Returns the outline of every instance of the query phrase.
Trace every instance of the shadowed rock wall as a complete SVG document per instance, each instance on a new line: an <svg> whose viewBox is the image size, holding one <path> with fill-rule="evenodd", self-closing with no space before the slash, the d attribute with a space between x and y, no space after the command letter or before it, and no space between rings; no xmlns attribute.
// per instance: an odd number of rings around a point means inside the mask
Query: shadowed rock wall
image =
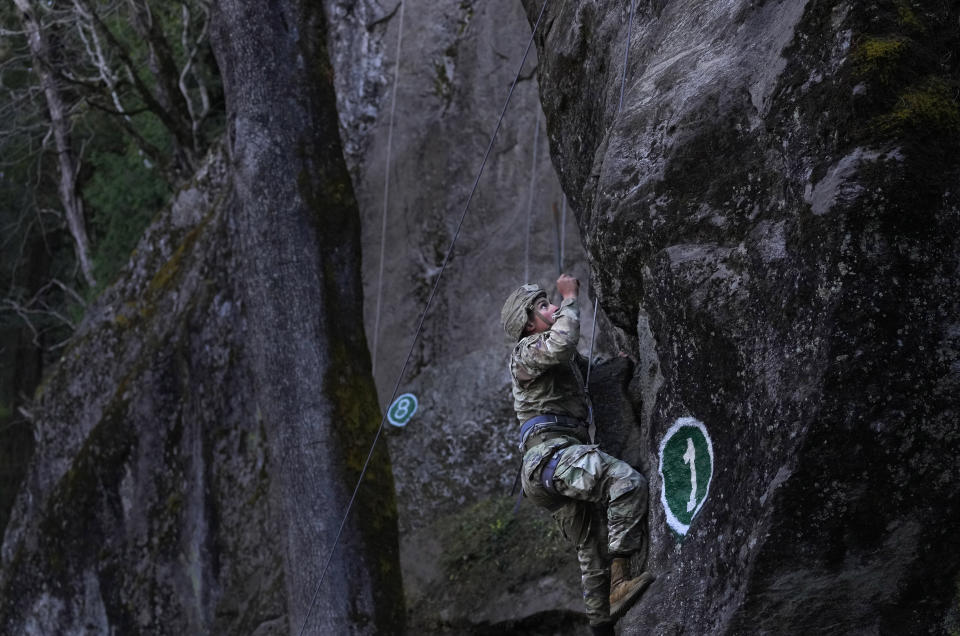
<svg viewBox="0 0 960 636"><path fill-rule="evenodd" d="M954 528L960 518L959 436L957 427L960 333L958 142L960 129L957 6L951 3L782 1L637 2L623 109L618 113L630 3L599 1L548 4L547 27L538 39L540 94L547 118L552 158L577 215L605 308L640 361L631 387L643 418L645 463L651 468L651 566L660 578L623 623L626 633L933 633L948 630L960 560ZM670 527L661 497L660 441L681 416L696 418L708 431L714 454L712 478L684 537ZM541 3L524 2L531 21Z"/></svg>
<svg viewBox="0 0 960 636"><path fill-rule="evenodd" d="M399 390L417 394L420 410L405 428L386 430L397 487L405 586L416 630L530 630L532 623L523 621L540 612L560 612L537 619L544 624L574 626L569 613L583 610L574 552L552 533L552 521L544 511L529 510L513 518L509 493L519 462L515 437L518 426L512 408L506 364L509 347L498 321L504 298L528 277L552 290L558 267L558 228L563 234L564 267L587 284L587 268L573 214L568 208L565 227L557 228L563 209L562 193L547 152L546 133L535 80L536 56L531 50L451 259ZM376 342L376 379L382 406L386 406L440 267L530 35L521 6L513 0L465 1L406 1L390 165L386 164L399 16L398 3L330 2L332 48L342 132L363 221L364 320L371 350ZM391 170L382 284L380 274L385 170ZM592 316L584 299L583 351L588 348ZM527 225L532 185L533 201L528 241ZM513 558L497 557L497 544ZM381 287L379 327L376 314Z"/></svg>
<svg viewBox="0 0 960 636"><path fill-rule="evenodd" d="M340 144L322 8L293 0L270 4L225 0L214 7L212 43L223 75L230 126L224 145L148 229L120 279L93 303L65 354L38 391L34 413L36 451L4 537L0 575L0 632L13 634L108 633L187 634L380 633L401 631L404 621L392 476L386 447L379 448L335 553L332 544L380 416L362 327L359 218ZM322 587L317 584L329 556L330 569Z"/></svg>
<svg viewBox="0 0 960 636"><path fill-rule="evenodd" d="M563 204L546 147L570 201L564 267L586 280L582 233L604 307L617 325L617 340L637 360L594 369L603 444L646 470L651 482L651 564L659 580L621 624L626 633L928 633L955 629L957 487L958 209L957 8L949 3L725 2L679 2L637 2L623 109L618 113L629 4L600 1L550 3L539 40L540 65L528 64L402 389L419 394L422 410L405 429L387 431L397 487L405 586L415 630L486 633L576 632L581 605L574 559L543 512L524 508L514 517L507 497L517 460L498 310L526 267L542 285L554 280L557 229L551 208ZM115 628L126 633L284 633L296 621L322 553L291 564L308 532L326 542L340 520L278 498L324 480L331 487L312 501L326 505L350 488L378 420L355 322L361 314L356 297L332 312L330 299L357 284L348 273L337 278L302 250L285 254L282 238L318 240L347 262L356 258L349 221L324 233L312 213L272 231L237 236L259 213L322 208L309 165L267 180L248 162L242 193L278 195L273 204L237 203L224 158L218 154L145 236L124 279L103 296L37 398L37 457L4 539L0 625L15 634ZM376 377L381 402L387 400L529 32L516 2L415 2L407 6L393 153ZM345 150L363 220L364 326L374 335L389 95L398 13L373 2L330 1L324 4ZM346 605L361 630L399 618L371 613L373 596L397 592L390 584L364 588L377 576L395 582L390 525L389 472L380 460L371 493L361 494L362 513L318 616L333 622ZM661 505L660 442L681 416L701 420L712 441L713 464L675 462L680 470L700 470L688 531L681 537ZM277 93L332 76L317 49L288 43ZM250 135L273 111L240 90L234 99L249 100L232 148L247 160L293 129ZM311 350L309 331L328 337L331 329L346 335L330 393L310 382L324 353ZM525 224L536 119L540 128L529 251ZM326 192L339 210L352 196L341 169ZM270 284L272 268L316 282L300 288ZM349 425L338 438L314 427L331 413ZM295 341L263 337L276 324L297 327ZM322 139L277 149L301 159ZM258 37L278 26L273 13L252 24ZM247 61L283 47L246 48ZM250 326L250 290L260 304Z"/></svg>
<svg viewBox="0 0 960 636"><path fill-rule="evenodd" d="M132 258L129 272L96 301L58 365L39 388L34 414L37 451L4 539L0 620L4 633L51 634L92 629L98 633L284 633L286 608L281 548L273 539L280 528L268 505L271 476L267 436L253 400L254 378L250 372L242 298L228 264L234 263L222 201L227 181L226 159L218 152L147 231Z"/></svg>

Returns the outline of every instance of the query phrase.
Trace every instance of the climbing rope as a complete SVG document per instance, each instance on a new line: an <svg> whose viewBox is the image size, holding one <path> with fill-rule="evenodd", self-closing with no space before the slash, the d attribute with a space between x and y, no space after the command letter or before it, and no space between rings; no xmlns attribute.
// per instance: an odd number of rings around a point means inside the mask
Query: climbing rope
<svg viewBox="0 0 960 636"><path fill-rule="evenodd" d="M629 59L629 52L632 33L632 26L634 15L635 0L631 0L630 5L630 12L628 24L628 29L625 49L624 62L624 68L623 72L620 96L617 112L618 115L622 108L627 71Z"/></svg>
<svg viewBox="0 0 960 636"><path fill-rule="evenodd" d="M396 397L402 380L421 332L426 317L435 297L445 269L451 257L468 210L477 188L512 96L531 48L547 4L550 0L544 0L522 58L510 88L471 190L463 208L453 237L419 321L407 355L400 371L390 399L386 404L391 404ZM298 634L302 636L319 594L323 581L331 563L351 509L368 468L387 419L387 410L385 410L352 494L340 524L329 555L322 571L302 626Z"/></svg>
<svg viewBox="0 0 960 636"><path fill-rule="evenodd" d="M373 333L372 360L372 376L376 374L383 280L389 194L392 142L401 53L404 13L404 2L401 1L399 7L398 30L393 83L389 119L385 167L381 237L375 318Z"/></svg>
<svg viewBox="0 0 960 636"><path fill-rule="evenodd" d="M538 151L539 121L539 109L535 109L535 120L533 146L527 211L526 228L524 270L524 281L529 281L529 252L533 205L535 189L537 158Z"/></svg>
<svg viewBox="0 0 960 636"><path fill-rule="evenodd" d="M632 26L634 15L635 0L631 0L626 43L625 45L624 66L622 77L621 88L617 112L618 116L621 111L623 103L629 58L629 52L632 33ZM595 299L593 314L593 319L591 340L587 374L585 382L585 391L588 397L590 424L592 427L593 421L592 404L590 404L588 388L593 359L593 350L595 339L597 321L599 296L597 295Z"/></svg>
<svg viewBox="0 0 960 636"><path fill-rule="evenodd" d="M560 228L560 242L559 257L560 269L562 273L564 260L565 242L565 228L566 220L567 202L566 195L562 195L562 199Z"/></svg>

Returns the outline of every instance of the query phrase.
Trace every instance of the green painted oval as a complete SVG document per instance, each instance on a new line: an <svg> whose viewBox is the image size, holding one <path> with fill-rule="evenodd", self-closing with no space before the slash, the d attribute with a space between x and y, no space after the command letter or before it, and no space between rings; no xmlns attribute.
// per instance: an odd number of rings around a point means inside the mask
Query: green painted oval
<svg viewBox="0 0 960 636"><path fill-rule="evenodd" d="M702 423L690 417L679 419L668 431L661 442L660 455L660 473L662 480L661 501L664 507L668 523L678 534L685 534L707 497L712 476L714 463L712 443Z"/></svg>

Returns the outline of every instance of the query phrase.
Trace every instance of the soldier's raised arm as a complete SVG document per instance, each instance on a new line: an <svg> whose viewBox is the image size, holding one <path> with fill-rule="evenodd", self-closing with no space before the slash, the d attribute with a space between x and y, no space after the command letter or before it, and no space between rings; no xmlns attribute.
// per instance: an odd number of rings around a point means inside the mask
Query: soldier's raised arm
<svg viewBox="0 0 960 636"><path fill-rule="evenodd" d="M580 334L580 324L578 298L579 280L563 273L557 280L557 288L563 299L559 308L549 304L545 296L538 297L534 302L530 319L525 326L525 332L532 334L520 340L515 357L521 376L535 377L553 366L566 363L576 355Z"/></svg>

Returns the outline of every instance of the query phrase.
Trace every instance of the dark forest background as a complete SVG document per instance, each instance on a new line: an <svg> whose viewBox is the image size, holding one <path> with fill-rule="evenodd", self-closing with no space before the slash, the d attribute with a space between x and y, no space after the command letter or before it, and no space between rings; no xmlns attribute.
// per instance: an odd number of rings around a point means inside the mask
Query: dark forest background
<svg viewBox="0 0 960 636"><path fill-rule="evenodd" d="M13 500L31 454L30 402L47 365L60 357L89 302L114 281L150 220L190 176L224 127L224 103L220 80L208 39L210 4L201 0L166 1L148 0L16 0L0 4L0 305L0 533L6 525Z"/></svg>

